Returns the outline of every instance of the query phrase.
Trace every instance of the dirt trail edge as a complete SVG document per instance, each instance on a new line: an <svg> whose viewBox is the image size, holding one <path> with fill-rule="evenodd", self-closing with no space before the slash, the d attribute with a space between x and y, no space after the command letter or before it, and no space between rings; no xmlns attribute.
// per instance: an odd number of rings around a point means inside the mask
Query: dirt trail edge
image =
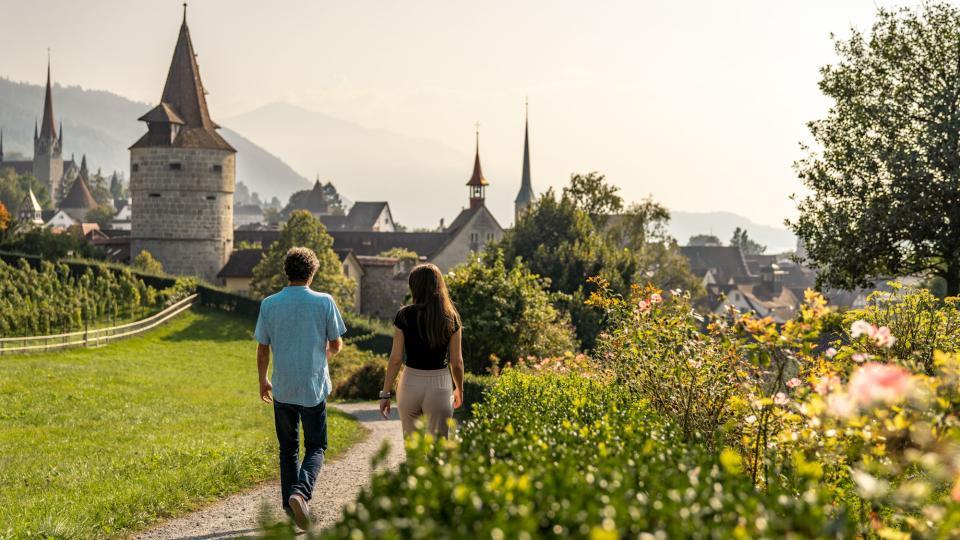
<svg viewBox="0 0 960 540"><path fill-rule="evenodd" d="M311 507L316 531L329 526L339 518L345 504L355 499L361 488L367 484L372 476L371 459L385 441L389 441L390 449L385 466L396 467L403 459L404 454L401 428L395 409L389 421L380 416L376 403L331 404L330 405L356 417L370 434L334 460L325 464L315 485ZM165 521L150 529L131 537L144 540L214 540L257 536L261 509L265 504L275 517L282 516L278 481L268 481L249 491L234 495L184 516Z"/></svg>

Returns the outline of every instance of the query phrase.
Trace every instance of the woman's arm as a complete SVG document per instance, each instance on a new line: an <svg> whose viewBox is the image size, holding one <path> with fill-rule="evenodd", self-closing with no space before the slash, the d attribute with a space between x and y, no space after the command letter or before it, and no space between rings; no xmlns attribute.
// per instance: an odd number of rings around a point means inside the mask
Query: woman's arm
<svg viewBox="0 0 960 540"><path fill-rule="evenodd" d="M395 381L402 365L404 348L404 335L402 330L395 328L391 352L388 362L382 392L384 394L392 392ZM380 400L380 408L381 412L385 418L389 416L390 412L390 398Z"/></svg>
<svg viewBox="0 0 960 540"><path fill-rule="evenodd" d="M458 329L453 335L450 340L449 348L450 368L455 388L454 391L454 408L458 408L462 405L463 391L464 367L461 343L462 329Z"/></svg>

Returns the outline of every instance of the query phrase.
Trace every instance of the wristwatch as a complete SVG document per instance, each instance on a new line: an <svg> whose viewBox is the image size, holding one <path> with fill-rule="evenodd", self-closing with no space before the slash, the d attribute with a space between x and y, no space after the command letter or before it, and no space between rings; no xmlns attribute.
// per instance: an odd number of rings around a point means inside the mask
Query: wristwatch
<svg viewBox="0 0 960 540"><path fill-rule="evenodd" d="M380 400L391 399L393 396L393 392L389 392L380 391L379 396Z"/></svg>

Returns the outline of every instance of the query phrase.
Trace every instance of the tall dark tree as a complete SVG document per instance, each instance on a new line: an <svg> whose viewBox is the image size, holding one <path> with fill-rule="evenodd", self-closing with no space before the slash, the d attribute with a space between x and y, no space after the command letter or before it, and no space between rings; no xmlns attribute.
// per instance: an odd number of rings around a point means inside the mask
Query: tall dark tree
<svg viewBox="0 0 960 540"><path fill-rule="evenodd" d="M689 237L687 245L692 246L723 246L722 241L716 236L712 234L699 234Z"/></svg>
<svg viewBox="0 0 960 540"><path fill-rule="evenodd" d="M735 247L739 247L744 255L759 255L764 253L767 249L765 245L762 245L750 238L746 230L736 226L729 244Z"/></svg>
<svg viewBox="0 0 960 540"><path fill-rule="evenodd" d="M811 263L818 268L820 283L843 288L871 285L878 278L915 274L943 277L950 295L960 294L960 10L947 3L926 3L916 9L880 9L869 36L854 30L849 40L836 40L837 63L822 68L821 91L834 102L825 118L809 123L816 149L807 148L808 156L795 164L800 178L812 193L799 202L800 216L789 224L802 241Z"/></svg>

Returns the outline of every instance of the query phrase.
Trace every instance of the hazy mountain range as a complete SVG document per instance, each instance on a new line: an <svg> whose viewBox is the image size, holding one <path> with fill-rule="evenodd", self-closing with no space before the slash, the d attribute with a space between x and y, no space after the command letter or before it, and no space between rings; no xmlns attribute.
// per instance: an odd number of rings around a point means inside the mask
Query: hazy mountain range
<svg viewBox="0 0 960 540"><path fill-rule="evenodd" d="M441 216L450 221L467 201L464 185L472 166L472 157L438 142L365 127L324 114L283 103L273 103L232 118L214 118L224 127L220 132L238 151L238 179L267 199L275 195L285 203L291 192L308 187L317 173L323 181L332 180L346 199L389 201L397 221L415 227L435 227ZM63 123L65 157L87 155L92 170L100 168L107 174L117 169L129 176L129 147L144 133L146 125L136 120L152 107L105 91L54 86L55 117ZM8 159L15 153L32 156L33 123L42 113L43 87L0 78L0 126ZM755 224L743 216L724 211L702 213L673 211L669 232L683 244L694 234L714 234L727 243L735 227L747 228L752 238L776 252L795 246L794 236L783 228ZM499 208L511 202L517 186L498 183L490 188Z"/></svg>
<svg viewBox="0 0 960 540"><path fill-rule="evenodd" d="M139 103L105 91L84 90L78 87L63 87L55 85L53 90L55 119L63 125L65 160L74 155L78 161L83 154L87 155L89 165L93 171L101 168L105 175L115 170L122 171L129 177L129 147L146 131L146 125L136 120L155 105ZM220 130L225 139L238 150L237 167L237 179L244 182L252 190L268 197L276 195L284 201L294 191L309 187L308 181L280 159L229 128ZM28 158L33 155L33 135L34 123L42 114L43 90L41 86L15 82L0 78L0 126L3 130L4 148L9 160L12 153L19 153Z"/></svg>

